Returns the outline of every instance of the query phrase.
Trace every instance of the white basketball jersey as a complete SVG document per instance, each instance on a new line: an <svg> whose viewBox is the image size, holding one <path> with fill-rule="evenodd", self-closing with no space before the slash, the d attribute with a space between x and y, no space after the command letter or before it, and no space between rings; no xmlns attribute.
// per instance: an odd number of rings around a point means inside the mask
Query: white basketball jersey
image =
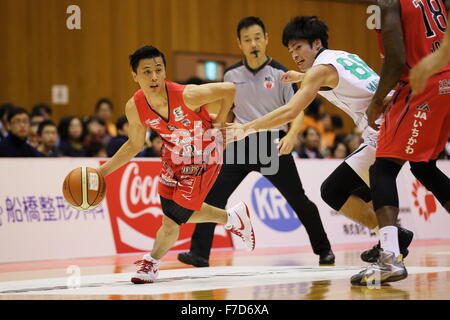
<svg viewBox="0 0 450 320"><path fill-rule="evenodd" d="M357 127L364 131L363 137L366 143L373 145L376 144L377 132L368 126L367 117L365 113L378 86L379 80L379 76L357 55L342 51L325 49L318 55L312 66L321 65L333 65L337 70L339 77L339 83L334 89L318 91L320 95L345 112L352 118Z"/></svg>

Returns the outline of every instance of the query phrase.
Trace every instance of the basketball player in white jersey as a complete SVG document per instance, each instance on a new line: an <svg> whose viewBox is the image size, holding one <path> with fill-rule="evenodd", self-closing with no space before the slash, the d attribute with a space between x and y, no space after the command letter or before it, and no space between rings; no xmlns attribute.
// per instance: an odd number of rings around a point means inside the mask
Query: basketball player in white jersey
<svg viewBox="0 0 450 320"><path fill-rule="evenodd" d="M228 124L226 134L228 139L239 140L255 130L268 129L282 125L291 121L311 103L318 93L350 116L357 127L363 130L363 137L364 141L357 150L347 157L344 161L323 183L321 187L321 196L326 203L352 220L365 226L374 231L378 229L377 219L371 203L369 175L369 168L374 162L378 132L369 126L367 121L366 110L378 86L379 76L357 55L348 52L328 49L328 27L315 16L294 17L285 27L283 33L283 44L287 47L300 71L289 71L280 78L284 82L301 82L301 87L288 103L258 119L245 124ZM400 227L399 230L400 247L404 256L408 254L407 248L412 240L413 233ZM375 262L379 255L379 244L361 254L361 259L367 262Z"/></svg>

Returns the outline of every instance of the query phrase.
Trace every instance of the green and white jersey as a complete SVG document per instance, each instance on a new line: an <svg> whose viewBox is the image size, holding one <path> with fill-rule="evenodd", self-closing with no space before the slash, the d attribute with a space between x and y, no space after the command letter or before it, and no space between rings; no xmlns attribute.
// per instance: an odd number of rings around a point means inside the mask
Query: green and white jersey
<svg viewBox="0 0 450 320"><path fill-rule="evenodd" d="M320 65L331 65L335 67L339 76L339 80L338 85L334 88L321 88L320 95L345 112L352 118L356 126L364 131L363 137L366 143L376 145L377 132L368 126L366 111L377 88L379 81L379 77L358 55L349 53L344 51L324 49L315 59L313 66Z"/></svg>

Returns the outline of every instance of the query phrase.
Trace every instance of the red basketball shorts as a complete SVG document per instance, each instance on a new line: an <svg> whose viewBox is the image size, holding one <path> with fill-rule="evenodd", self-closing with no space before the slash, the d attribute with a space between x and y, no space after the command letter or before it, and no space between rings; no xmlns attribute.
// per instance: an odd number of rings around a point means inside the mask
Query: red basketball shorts
<svg viewBox="0 0 450 320"><path fill-rule="evenodd" d="M436 158L443 149L450 134L450 72L447 71L436 75L429 79L426 89L422 94L415 96L411 96L410 91L410 85L407 84L398 89L385 115L380 131L377 148L376 157L384 157L397 158L409 161L417 162L428 161Z"/></svg>
<svg viewBox="0 0 450 320"><path fill-rule="evenodd" d="M199 211L205 199L217 178L221 168L221 164L206 164L208 165L184 164L176 165L169 161L163 160L158 189L160 195L165 198L172 200L179 205L187 209Z"/></svg>

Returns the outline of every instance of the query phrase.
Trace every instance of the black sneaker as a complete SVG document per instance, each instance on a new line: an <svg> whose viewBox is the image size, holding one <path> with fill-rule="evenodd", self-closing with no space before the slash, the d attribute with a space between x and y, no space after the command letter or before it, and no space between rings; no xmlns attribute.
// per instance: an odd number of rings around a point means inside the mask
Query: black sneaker
<svg viewBox="0 0 450 320"><path fill-rule="evenodd" d="M408 230L398 226L398 230L399 246L400 252L403 256L405 259L409 253L408 248L413 238L414 233ZM361 259L366 262L371 263L375 263L378 259L380 254L379 254L381 247L379 242L373 248L365 251L361 255Z"/></svg>
<svg viewBox="0 0 450 320"><path fill-rule="evenodd" d="M196 267L209 267L209 263L208 260L195 254L191 252L184 252L178 254L178 260L183 263L195 266Z"/></svg>
<svg viewBox="0 0 450 320"><path fill-rule="evenodd" d="M333 265L335 262L335 256L331 249L329 250L324 251L318 256L320 257L319 262L320 265Z"/></svg>

